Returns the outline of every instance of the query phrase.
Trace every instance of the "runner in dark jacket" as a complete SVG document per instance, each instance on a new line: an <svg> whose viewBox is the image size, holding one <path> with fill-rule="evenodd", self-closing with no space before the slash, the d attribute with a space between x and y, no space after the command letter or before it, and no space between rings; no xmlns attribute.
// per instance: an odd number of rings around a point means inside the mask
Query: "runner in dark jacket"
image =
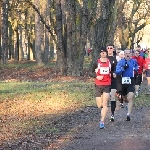
<svg viewBox="0 0 150 150"><path fill-rule="evenodd" d="M116 94L117 85L116 80L116 76L115 72L117 63L116 55L114 55L114 46L113 44L109 44L108 46L107 44L107 51L108 55L107 58L108 58L110 62L112 67L111 68L112 73L111 74L111 90L110 94L111 110L111 117L110 121L114 121L114 114L116 106L116 98L115 100Z"/></svg>

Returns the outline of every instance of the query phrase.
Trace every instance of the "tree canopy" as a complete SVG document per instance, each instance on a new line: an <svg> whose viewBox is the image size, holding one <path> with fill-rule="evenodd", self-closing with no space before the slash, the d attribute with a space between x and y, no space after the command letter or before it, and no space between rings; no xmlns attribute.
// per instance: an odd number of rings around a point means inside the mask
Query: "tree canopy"
<svg viewBox="0 0 150 150"><path fill-rule="evenodd" d="M139 42L142 37L138 36L141 30L150 23L150 19L149 18L150 14L149 10L150 4L149 0L118 0L114 1L106 0L66 0L2 0L0 3L0 10L2 14L0 18L0 34L1 38L0 53L1 64L7 64L9 59L19 61L23 59L31 60L35 60L38 65L45 65L54 58L54 52L57 52L57 65L62 75L80 76L83 75L83 66L86 50L87 41L93 49L92 54L92 63L98 56L98 50L100 46L105 46L109 43L116 44L115 39L118 39L121 48L132 47Z"/></svg>

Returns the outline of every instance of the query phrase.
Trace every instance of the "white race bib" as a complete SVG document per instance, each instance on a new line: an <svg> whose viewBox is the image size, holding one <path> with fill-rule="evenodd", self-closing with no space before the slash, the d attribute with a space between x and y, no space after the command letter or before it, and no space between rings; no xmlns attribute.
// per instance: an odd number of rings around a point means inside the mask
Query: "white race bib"
<svg viewBox="0 0 150 150"><path fill-rule="evenodd" d="M109 74L109 67L100 67L100 74Z"/></svg>
<svg viewBox="0 0 150 150"><path fill-rule="evenodd" d="M130 77L122 77L122 84L131 84L131 80Z"/></svg>
<svg viewBox="0 0 150 150"><path fill-rule="evenodd" d="M150 63L148 66L148 69L150 69Z"/></svg>

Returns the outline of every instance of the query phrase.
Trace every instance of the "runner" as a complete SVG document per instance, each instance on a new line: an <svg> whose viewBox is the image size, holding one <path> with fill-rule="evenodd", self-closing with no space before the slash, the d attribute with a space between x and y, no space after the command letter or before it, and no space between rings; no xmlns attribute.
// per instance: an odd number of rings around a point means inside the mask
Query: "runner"
<svg viewBox="0 0 150 150"><path fill-rule="evenodd" d="M138 71L135 72L135 77L134 75L135 81L135 98L138 97L139 93L137 92L139 92L139 88L142 82L142 76L143 68L145 65L145 61L141 55L140 57L140 51L136 50L135 51L135 56L132 57L134 60L135 58L138 64Z"/></svg>
<svg viewBox="0 0 150 150"><path fill-rule="evenodd" d="M150 50L148 50L148 56L149 57L145 58L145 71L143 72L146 72L146 77L148 82L147 89L150 93Z"/></svg>
<svg viewBox="0 0 150 150"><path fill-rule="evenodd" d="M112 70L111 77L111 90L110 95L111 111L111 117L110 121L114 121L114 114L116 106L116 98L115 100L116 94L117 85L116 80L116 73L115 75L116 66L117 62L116 55L114 55L114 46L113 44L109 44L108 46L107 44L107 51L108 55L107 57L109 60L111 64L111 72Z"/></svg>
<svg viewBox="0 0 150 150"><path fill-rule="evenodd" d="M146 49L145 52L144 58L147 58L148 57L148 53L149 49Z"/></svg>
<svg viewBox="0 0 150 150"><path fill-rule="evenodd" d="M110 62L107 58L107 53L106 48L102 47L101 46L100 53L100 57L97 62L93 64L92 71L93 72L89 75L92 77L93 77L97 78L95 80L96 98L96 102L99 109L100 107L101 111L100 128L101 129L105 128L104 127L104 121L108 110L107 105L107 104L109 97L111 81L111 76L110 72L111 70L111 66Z"/></svg>
<svg viewBox="0 0 150 150"><path fill-rule="evenodd" d="M117 88L116 97L117 95L119 102L120 100L120 107L123 108L124 108L122 94L122 75L120 74L116 76ZM124 51L120 51L119 56L119 58L117 60L118 63L121 59L124 59Z"/></svg>
<svg viewBox="0 0 150 150"><path fill-rule="evenodd" d="M117 63L116 70L116 74L119 75L117 74L122 74L122 96L124 101L128 103L127 110L128 110L127 115L126 121L130 121L130 115L132 110L133 102L133 98L135 90L134 83L134 71L137 71L138 69L138 65L136 60L134 59L132 59L132 54L130 50L131 49L125 49L125 58L121 60Z"/></svg>
<svg viewBox="0 0 150 150"><path fill-rule="evenodd" d="M143 48L142 50L140 45L138 45L135 50L138 50L140 54L140 56L144 58L144 54L145 55L143 51Z"/></svg>

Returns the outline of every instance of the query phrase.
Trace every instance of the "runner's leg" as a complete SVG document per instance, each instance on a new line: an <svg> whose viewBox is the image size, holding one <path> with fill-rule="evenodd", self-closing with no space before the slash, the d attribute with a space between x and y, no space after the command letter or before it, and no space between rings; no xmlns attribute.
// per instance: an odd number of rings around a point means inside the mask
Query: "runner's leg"
<svg viewBox="0 0 150 150"><path fill-rule="evenodd" d="M134 93L133 92L129 92L127 96L128 102L129 100L128 105L128 113L126 114L130 115L132 110L133 104L133 99Z"/></svg>
<svg viewBox="0 0 150 150"><path fill-rule="evenodd" d="M106 116L108 109L107 104L109 97L109 93L105 93L104 91L103 96L103 107L101 111L102 112L101 115L101 121L103 121L103 123Z"/></svg>

